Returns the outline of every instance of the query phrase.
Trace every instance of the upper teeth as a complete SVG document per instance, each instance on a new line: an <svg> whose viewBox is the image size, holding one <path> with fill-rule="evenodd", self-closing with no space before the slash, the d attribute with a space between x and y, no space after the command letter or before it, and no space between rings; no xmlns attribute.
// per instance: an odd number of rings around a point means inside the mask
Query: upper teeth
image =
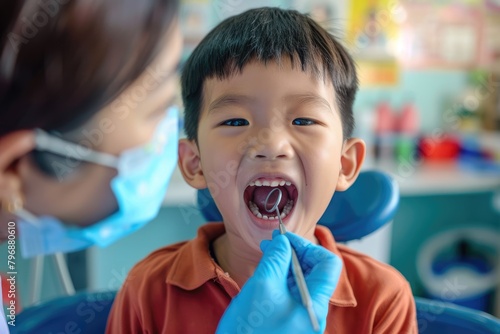
<svg viewBox="0 0 500 334"><path fill-rule="evenodd" d="M292 185L290 181L280 180L275 180L271 181L267 180L260 181L262 180L258 180L250 182L249 186L269 186L274 187L287 185L288 186Z"/></svg>

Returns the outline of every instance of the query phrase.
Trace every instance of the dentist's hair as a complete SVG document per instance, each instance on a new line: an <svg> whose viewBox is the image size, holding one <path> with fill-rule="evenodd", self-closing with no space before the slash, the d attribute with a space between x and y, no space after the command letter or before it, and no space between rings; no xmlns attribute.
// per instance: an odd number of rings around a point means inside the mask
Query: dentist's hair
<svg viewBox="0 0 500 334"><path fill-rule="evenodd" d="M3 1L0 5L0 137L12 131L37 128L62 132L70 131L82 125L114 99L143 72L161 49L164 40L177 16L178 0L20 0L16 1Z"/></svg>
<svg viewBox="0 0 500 334"><path fill-rule="evenodd" d="M352 108L358 85L355 63L347 51L338 40L307 15L295 11L276 8L261 8L250 10L224 20L207 35L195 49L185 64L181 78L183 103L185 108L185 131L189 140L197 140L198 124L203 101L203 85L208 78L225 79L234 74L242 71L249 62L256 60L263 63L274 61L280 63L282 59L289 59L294 67L298 67L313 74L318 78L331 81L335 90L336 103L339 109L342 125L344 138L351 137L354 126L354 120Z"/></svg>

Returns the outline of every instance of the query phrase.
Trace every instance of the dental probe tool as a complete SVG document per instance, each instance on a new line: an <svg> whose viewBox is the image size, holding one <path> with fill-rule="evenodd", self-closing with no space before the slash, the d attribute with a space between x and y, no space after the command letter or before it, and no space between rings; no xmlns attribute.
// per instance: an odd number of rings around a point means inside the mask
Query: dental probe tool
<svg viewBox="0 0 500 334"><path fill-rule="evenodd" d="M313 305L311 297L307 287L303 272L298 259L295 251L292 246L292 271L299 290L302 302L307 311L309 315L314 331L318 332L320 328L319 329L319 324L313 309ZM266 212L270 212L276 211L278 217L280 234L286 234L286 229L283 223L278 206L282 198L282 191L278 188L274 188L267 196L264 203ZM268 210L268 202L271 196L275 191L278 191L278 197L274 205Z"/></svg>

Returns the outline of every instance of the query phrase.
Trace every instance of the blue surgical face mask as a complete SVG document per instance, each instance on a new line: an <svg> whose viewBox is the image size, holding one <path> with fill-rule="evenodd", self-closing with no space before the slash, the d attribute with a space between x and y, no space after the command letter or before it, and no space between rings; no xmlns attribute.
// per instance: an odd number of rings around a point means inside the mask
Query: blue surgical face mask
<svg viewBox="0 0 500 334"><path fill-rule="evenodd" d="M113 178L110 185L118 203L118 211L91 226L83 228L71 227L65 225L55 217L47 216L36 217L25 209L17 210L20 243L23 257L51 254L58 252L68 252L80 250L93 245L106 246L123 237L132 233L156 217L162 204L169 181L175 167L177 159L178 135L178 110L171 107L165 118L161 121L156 130L151 141L146 145L125 151L118 157L105 153L85 149L86 154L79 159L114 168L118 171L117 176ZM79 145L65 141L37 129L36 140L37 149L63 155L67 152L69 146L74 148Z"/></svg>

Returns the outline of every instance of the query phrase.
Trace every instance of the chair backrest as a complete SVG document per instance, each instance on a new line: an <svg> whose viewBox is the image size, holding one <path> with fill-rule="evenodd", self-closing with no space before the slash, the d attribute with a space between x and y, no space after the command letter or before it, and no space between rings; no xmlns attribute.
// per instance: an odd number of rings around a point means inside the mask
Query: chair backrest
<svg viewBox="0 0 500 334"><path fill-rule="evenodd" d="M65 333L100 334L105 332L107 320L116 292L112 291L107 291L103 292L83 292L70 296L60 297L39 305L31 307L26 309L16 316L16 327L10 327L11 334L48 334Z"/></svg>
<svg viewBox="0 0 500 334"><path fill-rule="evenodd" d="M484 312L460 306L454 304L417 297L415 297L417 312L417 318L419 333L424 334L443 334L447 333L460 334L500 334L500 319L494 317Z"/></svg>
<svg viewBox="0 0 500 334"><path fill-rule="evenodd" d="M355 182L348 190L335 193L319 222L319 224L326 226L331 230L336 240L341 242L359 239L373 232L387 223L391 221L395 214L399 203L399 189L397 183L388 174L378 171L362 171ZM197 199L198 206L207 221L222 221L222 217L212 197L207 189L198 190Z"/></svg>

